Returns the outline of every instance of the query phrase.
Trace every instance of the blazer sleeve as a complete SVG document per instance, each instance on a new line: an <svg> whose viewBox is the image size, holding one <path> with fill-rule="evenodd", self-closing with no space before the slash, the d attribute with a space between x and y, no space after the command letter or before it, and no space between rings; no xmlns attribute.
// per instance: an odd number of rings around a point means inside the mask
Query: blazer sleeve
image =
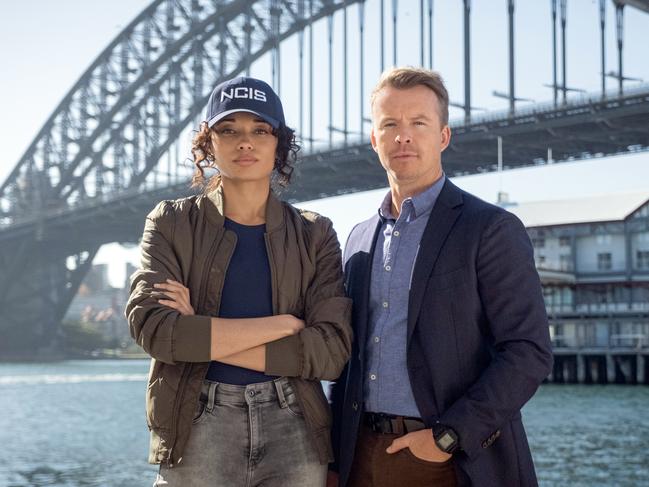
<svg viewBox="0 0 649 487"><path fill-rule="evenodd" d="M161 202L146 218L144 231L140 246L141 254L140 268L131 276L130 294L125 311L131 335L142 348L155 359L170 364L178 362L206 362L210 360L211 329L211 317L195 315L185 317L175 310L158 302L159 295L153 285L171 279L182 282L180 267L172 246L174 227L174 211L169 202Z"/></svg>
<svg viewBox="0 0 649 487"><path fill-rule="evenodd" d="M316 247L315 254L316 269L315 274L305 293L305 328L298 334L268 343L266 347L266 373L271 375L294 376L315 380L335 380L340 375L351 353L352 332L351 327L351 300L344 294L340 245L330 220L320 216L314 223L314 227Z"/></svg>
<svg viewBox="0 0 649 487"><path fill-rule="evenodd" d="M440 422L450 426L457 431L463 451L471 458L477 456L482 450L490 445L486 440L517 415L522 407L533 395L540 384L551 372L553 362L546 311L539 278L534 263L532 246L523 224L510 212L498 212L483 232L477 254L476 269L479 296L488 325L495 354L490 363L479 378L440 418Z"/></svg>

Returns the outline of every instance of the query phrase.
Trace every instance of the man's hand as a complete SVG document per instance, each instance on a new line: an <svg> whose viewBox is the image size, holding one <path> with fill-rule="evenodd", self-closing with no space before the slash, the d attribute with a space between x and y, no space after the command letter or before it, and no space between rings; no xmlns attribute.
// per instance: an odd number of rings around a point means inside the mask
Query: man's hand
<svg viewBox="0 0 649 487"><path fill-rule="evenodd" d="M190 303L190 296L188 288L187 288L178 282L170 279L167 279L165 283L158 283L154 284L154 288L162 291L156 294L166 296L167 300L162 298L158 299L159 303L175 309L183 315L195 315L194 310Z"/></svg>
<svg viewBox="0 0 649 487"><path fill-rule="evenodd" d="M327 478L326 487L339 487L339 475L338 473L331 470L328 470L327 474Z"/></svg>
<svg viewBox="0 0 649 487"><path fill-rule="evenodd" d="M451 454L443 452L438 448L434 440L431 429L424 429L407 434L394 440L391 445L387 448L386 453L393 454L405 448L409 448L413 455L418 458L426 461L439 463L444 462L450 458Z"/></svg>

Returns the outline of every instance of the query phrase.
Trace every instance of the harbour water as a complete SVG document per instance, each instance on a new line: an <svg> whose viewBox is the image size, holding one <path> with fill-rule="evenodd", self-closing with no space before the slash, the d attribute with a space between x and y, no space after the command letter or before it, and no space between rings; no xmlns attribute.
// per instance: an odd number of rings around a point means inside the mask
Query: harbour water
<svg viewBox="0 0 649 487"><path fill-rule="evenodd" d="M42 486L71 487L118 486L122 487L151 486L156 469L146 463L148 436L144 414L144 393L148 361L101 360L35 364L0 364L0 471L0 487L38 487ZM591 386L545 385L525 408L523 414L541 486L595 486L649 487L649 386Z"/></svg>

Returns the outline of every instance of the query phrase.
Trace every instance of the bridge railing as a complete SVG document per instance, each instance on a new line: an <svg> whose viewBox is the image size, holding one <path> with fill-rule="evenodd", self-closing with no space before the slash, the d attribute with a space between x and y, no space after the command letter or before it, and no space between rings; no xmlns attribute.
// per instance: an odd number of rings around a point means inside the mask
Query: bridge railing
<svg viewBox="0 0 649 487"><path fill-rule="evenodd" d="M457 117L450 120L448 125L453 129L468 132L475 130L484 130L479 126L508 119L519 120L542 114L547 114L559 111L568 112L575 109L584 109L595 103L608 102L615 103L621 100L642 96L649 96L649 83L642 82L626 87L621 96L616 88L607 90L603 96L601 92L578 93L569 96L565 104L561 101L547 101L527 104L517 107L512 116L509 109L491 110L484 113L473 114L468 124L464 117ZM346 140L335 139L332 145L326 140L318 140L311 144L307 141L302 141L303 153L308 154L313 154L362 145L369 145L369 128L362 134L355 132L348 132Z"/></svg>
<svg viewBox="0 0 649 487"><path fill-rule="evenodd" d="M501 120L509 118L521 118L538 114L554 112L559 110L564 111L571 108L581 107L595 103L600 103L603 101L615 102L621 99L630 98L640 95L645 95L649 94L649 83L639 83L625 89L621 96L617 90L607 90L604 95L600 92L580 93L569 96L565 104L561 101L549 101L529 104L516 108L512 116L508 109L498 110L491 110L485 113L481 114L472 115L469 123L463 118L454 118L449 123L451 128L468 127Z"/></svg>

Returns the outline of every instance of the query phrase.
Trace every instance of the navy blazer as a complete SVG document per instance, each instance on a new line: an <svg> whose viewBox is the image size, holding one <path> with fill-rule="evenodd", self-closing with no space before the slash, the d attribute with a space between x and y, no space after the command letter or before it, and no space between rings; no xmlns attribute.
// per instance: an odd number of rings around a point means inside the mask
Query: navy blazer
<svg viewBox="0 0 649 487"><path fill-rule="evenodd" d="M436 421L451 426L458 434L462 451L454 454L460 486L501 487L537 486L537 481L520 411L552 369L552 356L547 318L539 277L534 264L533 251L527 232L518 218L501 208L487 203L461 190L447 180L431 213L422 237L410 287L408 308L407 355L408 373L415 400L424 422L429 428ZM348 481L363 407L363 389L370 281L374 247L381 224L379 216L375 216L353 228L346 245L344 260L346 289L353 302L352 320L355 339L350 360L339 380L332 385L331 397L334 416L333 437L336 462L332 467L339 471L341 487Z"/></svg>

